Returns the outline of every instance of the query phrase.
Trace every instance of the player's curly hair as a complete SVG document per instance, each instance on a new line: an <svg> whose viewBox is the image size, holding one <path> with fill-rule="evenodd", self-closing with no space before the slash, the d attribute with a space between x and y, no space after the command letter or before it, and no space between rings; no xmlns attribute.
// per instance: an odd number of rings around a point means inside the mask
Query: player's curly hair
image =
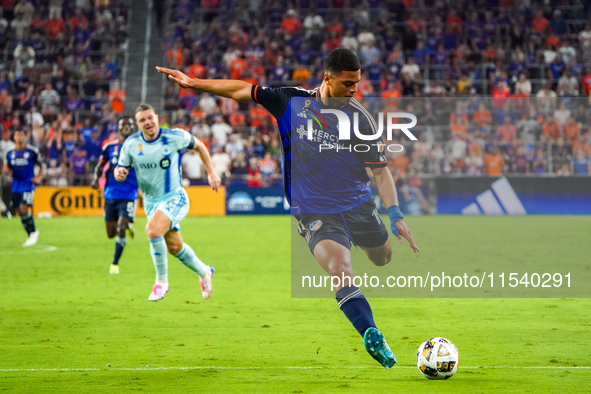
<svg viewBox="0 0 591 394"><path fill-rule="evenodd" d="M352 51L348 49L344 48L337 48L330 52L327 56L324 63L324 72L333 75L337 76L344 71L355 71L360 70L361 66L360 62L356 54Z"/></svg>

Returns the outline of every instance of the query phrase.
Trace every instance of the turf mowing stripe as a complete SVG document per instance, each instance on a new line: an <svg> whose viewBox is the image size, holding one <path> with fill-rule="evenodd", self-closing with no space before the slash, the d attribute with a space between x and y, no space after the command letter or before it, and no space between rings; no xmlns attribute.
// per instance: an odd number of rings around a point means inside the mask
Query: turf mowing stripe
<svg viewBox="0 0 591 394"><path fill-rule="evenodd" d="M147 371L170 370L205 370L209 369L216 370L255 370L278 369L310 370L315 369L381 369L381 367L357 366L336 366L332 367L316 366L295 366L273 367L232 367L210 366L195 366L191 367L154 367L132 368L64 368L46 369L42 368L36 369L0 369L0 372L77 372L100 371ZM591 369L591 366L461 366L461 369ZM397 366L393 369L415 369L415 366Z"/></svg>

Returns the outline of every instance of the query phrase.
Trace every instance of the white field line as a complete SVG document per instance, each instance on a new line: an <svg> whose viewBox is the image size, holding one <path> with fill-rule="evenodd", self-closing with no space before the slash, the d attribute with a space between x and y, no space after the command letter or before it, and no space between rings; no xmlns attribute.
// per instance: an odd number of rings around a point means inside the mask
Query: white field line
<svg viewBox="0 0 591 394"><path fill-rule="evenodd" d="M316 370L363 369L382 369L378 366L302 366L239 366L235 367L223 366L198 366L176 367L148 367L126 368L113 368L109 367L99 368L30 368L8 369L0 369L0 372L80 372L103 371L157 371L180 370ZM590 370L591 366L460 366L458 370L471 369L532 369L565 370L573 369ZM396 366L392 369L415 369L415 366Z"/></svg>
<svg viewBox="0 0 591 394"><path fill-rule="evenodd" d="M5 255L12 255L17 254L19 255L35 253L47 253L56 251L58 248L55 246L38 244L33 247L22 248L20 249L4 250L0 251L0 256Z"/></svg>

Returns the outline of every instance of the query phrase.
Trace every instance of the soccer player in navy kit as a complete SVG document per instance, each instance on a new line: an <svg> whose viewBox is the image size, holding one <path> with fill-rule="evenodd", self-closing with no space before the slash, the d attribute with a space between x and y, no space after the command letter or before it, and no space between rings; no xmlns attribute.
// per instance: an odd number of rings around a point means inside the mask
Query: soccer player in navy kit
<svg viewBox="0 0 591 394"><path fill-rule="evenodd" d="M17 129L14 134L15 149L7 152L6 163L3 169L4 173L11 174L13 179L12 184L12 208L17 209L23 225L29 237L22 246L27 247L35 245L38 241L39 233L35 226L32 210L34 198L35 185L39 184L44 176L44 165L37 149L26 144L29 133L23 129ZM38 175L35 176L35 166L39 167Z"/></svg>
<svg viewBox="0 0 591 394"><path fill-rule="evenodd" d="M118 139L104 145L96 167L91 185L94 189L99 189L99 180L103 173L104 167L109 164L106 174L106 182L104 192L104 214L108 238L116 237L114 257L109 269L110 274L119 274L119 261L127 242L126 231L130 233L132 239L134 234L130 225L134 220L138 195L138 183L133 168L124 182L117 182L114 177L114 170L117 164L122 145L126 138L135 133L135 123L133 118L126 116L120 119L118 123Z"/></svg>
<svg viewBox="0 0 591 394"><path fill-rule="evenodd" d="M369 178L365 168L370 168L376 181L377 188L391 222L391 229L401 244L404 237L415 252L419 251L400 211L394 181L387 167L387 160L375 145L367 152L361 153L341 151L337 156L335 151L321 155L318 148L322 144L339 142L336 121L325 125L327 129L315 134L310 141L306 136L306 121L297 114L306 109L335 108L347 113L359 115L359 130L377 133L375 122L364 108L353 98L361 78L360 62L352 51L339 47L328 54L324 64L324 74L321 86L313 90L292 87L284 88L263 87L237 80L211 80L191 79L180 71L158 67L158 71L165 74L179 86L230 98L239 101L254 101L264 106L277 120L283 147L283 172L286 194L292 208L292 212L299 221L298 230L307 241L312 254L330 276L353 279L350 246L352 242L363 250L371 261L378 266L385 265L391 260L392 250L387 230L379 216L368 185ZM339 307L363 338L365 347L369 354L387 369L396 364L396 359L374 321L371 307L361 291L356 286L341 286L335 291Z"/></svg>

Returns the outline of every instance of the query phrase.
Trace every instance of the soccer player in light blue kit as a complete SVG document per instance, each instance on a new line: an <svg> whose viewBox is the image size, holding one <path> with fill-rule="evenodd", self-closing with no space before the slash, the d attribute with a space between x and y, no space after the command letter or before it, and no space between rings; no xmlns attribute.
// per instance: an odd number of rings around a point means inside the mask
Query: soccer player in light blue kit
<svg viewBox="0 0 591 394"><path fill-rule="evenodd" d="M17 129L14 133L15 149L8 151L5 164L2 172L12 175L12 207L18 210L18 214L25 229L28 235L28 240L21 246L26 247L35 245L38 242L39 232L36 228L32 213L35 185L40 183L44 175L44 165L36 148L30 146L26 143L29 133L23 129ZM36 176L34 166L39 166L39 172Z"/></svg>
<svg viewBox="0 0 591 394"><path fill-rule="evenodd" d="M169 290L168 275L167 250L176 257L185 265L199 275L203 298L208 299L213 291L212 286L213 267L204 264L196 255L192 248L182 241L179 222L187 215L189 208L189 200L186 192L181 186L180 149L195 149L199 154L208 173L208 183L217 192L221 182L214 170L208 150L202 142L184 130L178 129L158 128L159 119L151 105L141 103L135 111L136 123L141 130L126 139L119 155L118 165L115 169L115 180L124 181L129 173L129 169L132 165L135 171L139 187L143 194L144 206L148 220L146 231L150 245L150 250L156 271L156 282L148 299L152 301L161 300Z"/></svg>

